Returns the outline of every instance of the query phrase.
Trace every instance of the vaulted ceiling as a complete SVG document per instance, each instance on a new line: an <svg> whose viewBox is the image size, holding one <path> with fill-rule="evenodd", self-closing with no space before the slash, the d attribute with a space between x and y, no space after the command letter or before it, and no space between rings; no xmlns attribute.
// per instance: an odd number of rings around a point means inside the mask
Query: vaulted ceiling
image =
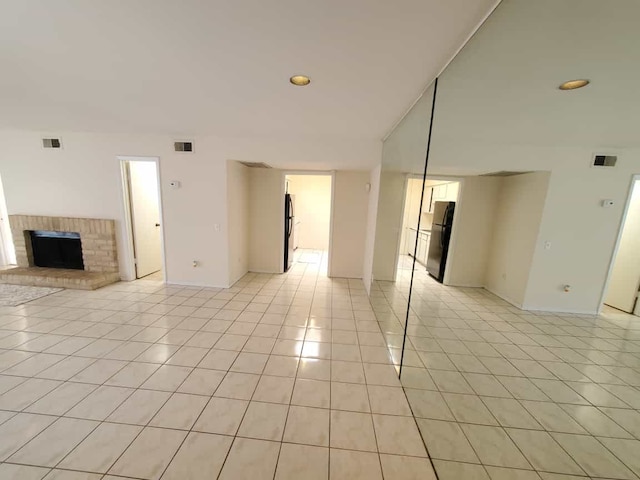
<svg viewBox="0 0 640 480"><path fill-rule="evenodd" d="M492 8L497 0L324 0L320 1L294 0L21 0L4 3L0 17L0 129L61 130L137 133L200 134L227 136L330 137L379 140L388 132ZM312 84L304 88L289 85L289 76L300 73L311 76Z"/></svg>

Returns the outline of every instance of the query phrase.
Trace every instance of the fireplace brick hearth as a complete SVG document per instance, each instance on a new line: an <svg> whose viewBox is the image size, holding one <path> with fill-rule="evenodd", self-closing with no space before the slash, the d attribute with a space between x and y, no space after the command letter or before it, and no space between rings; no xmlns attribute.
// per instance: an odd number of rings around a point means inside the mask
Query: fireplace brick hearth
<svg viewBox="0 0 640 480"><path fill-rule="evenodd" d="M100 219L21 215L8 215L16 253L17 269L3 271L0 277L0 281L11 283L56 286L71 288L96 288L119 280L119 270L116 239L115 220ZM71 270L55 268L41 268L34 265L31 239L31 231L71 232L80 234L84 270Z"/></svg>

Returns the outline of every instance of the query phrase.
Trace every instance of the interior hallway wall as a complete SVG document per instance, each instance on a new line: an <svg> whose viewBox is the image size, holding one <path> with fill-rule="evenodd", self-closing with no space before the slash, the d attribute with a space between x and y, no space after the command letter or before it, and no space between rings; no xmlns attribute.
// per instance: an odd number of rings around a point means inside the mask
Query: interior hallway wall
<svg viewBox="0 0 640 480"><path fill-rule="evenodd" d="M334 172L335 183L334 188L331 249L329 263L329 271L332 276L348 278L363 278L363 269L364 249L369 209L369 197L364 186L371 180L367 171L345 171L339 170ZM276 169L250 169L250 214L249 271L275 273L282 272L284 241L284 189L285 171Z"/></svg>
<svg viewBox="0 0 640 480"><path fill-rule="evenodd" d="M370 176L368 171L335 171L334 198L335 206L332 221L332 234L329 264L329 270L332 277L353 278L362 278L364 263L364 246L366 241L367 221L369 202L369 197L366 187Z"/></svg>
<svg viewBox="0 0 640 480"><path fill-rule="evenodd" d="M283 273L284 226L284 184L283 171L276 169L251 168L249 174L249 258L248 269L253 272L270 273Z"/></svg>
<svg viewBox="0 0 640 480"><path fill-rule="evenodd" d="M368 295L370 295L373 278L373 270L374 252L378 205L380 186L381 165L377 165L369 174L370 191L368 197L367 217L365 237L364 257L363 262L363 281Z"/></svg>
<svg viewBox="0 0 640 480"><path fill-rule="evenodd" d="M289 182L289 193L295 196L294 213L295 217L299 248L321 250L327 250L329 246L329 236L331 212L331 175L286 175Z"/></svg>
<svg viewBox="0 0 640 480"><path fill-rule="evenodd" d="M447 263L447 284L454 286L477 287L484 287L488 260L491 248L493 233L495 226L495 216L499 192L502 184L499 177L489 177L475 176L464 178L461 184L460 195L455 212L455 228L450 247Z"/></svg>
<svg viewBox="0 0 640 480"><path fill-rule="evenodd" d="M250 223L249 219L250 211L250 177L249 168L236 161L228 160L227 165L227 197L228 237L229 253L228 260L229 284L232 285L248 272L249 260Z"/></svg>
<svg viewBox="0 0 640 480"><path fill-rule="evenodd" d="M488 257L485 285L488 290L518 306L522 306L524 301L539 231L549 183L550 172L534 172L502 178L501 185L496 204L491 247Z"/></svg>
<svg viewBox="0 0 640 480"><path fill-rule="evenodd" d="M382 170L380 176L379 197L376 224L375 241L373 261L373 276L374 280L394 281L396 274L397 257L403 218L403 209L405 197L406 173Z"/></svg>

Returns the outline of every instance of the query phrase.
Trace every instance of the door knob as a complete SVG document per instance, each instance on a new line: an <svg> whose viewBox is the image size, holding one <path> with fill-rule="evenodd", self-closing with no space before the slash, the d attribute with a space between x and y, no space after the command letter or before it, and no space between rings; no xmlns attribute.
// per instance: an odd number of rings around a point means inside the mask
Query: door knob
<svg viewBox="0 0 640 480"><path fill-rule="evenodd" d="M160 223L156 223L155 225L156 227L160 227Z"/></svg>

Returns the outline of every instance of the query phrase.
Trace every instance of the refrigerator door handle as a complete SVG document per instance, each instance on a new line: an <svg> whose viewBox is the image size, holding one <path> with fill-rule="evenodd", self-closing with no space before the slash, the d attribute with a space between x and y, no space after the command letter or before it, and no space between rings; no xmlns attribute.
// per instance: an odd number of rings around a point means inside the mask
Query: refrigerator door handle
<svg viewBox="0 0 640 480"><path fill-rule="evenodd" d="M450 205L447 205L447 206L443 214L443 217L441 223L442 225L446 225L446 221L448 216L449 208L450 210Z"/></svg>

